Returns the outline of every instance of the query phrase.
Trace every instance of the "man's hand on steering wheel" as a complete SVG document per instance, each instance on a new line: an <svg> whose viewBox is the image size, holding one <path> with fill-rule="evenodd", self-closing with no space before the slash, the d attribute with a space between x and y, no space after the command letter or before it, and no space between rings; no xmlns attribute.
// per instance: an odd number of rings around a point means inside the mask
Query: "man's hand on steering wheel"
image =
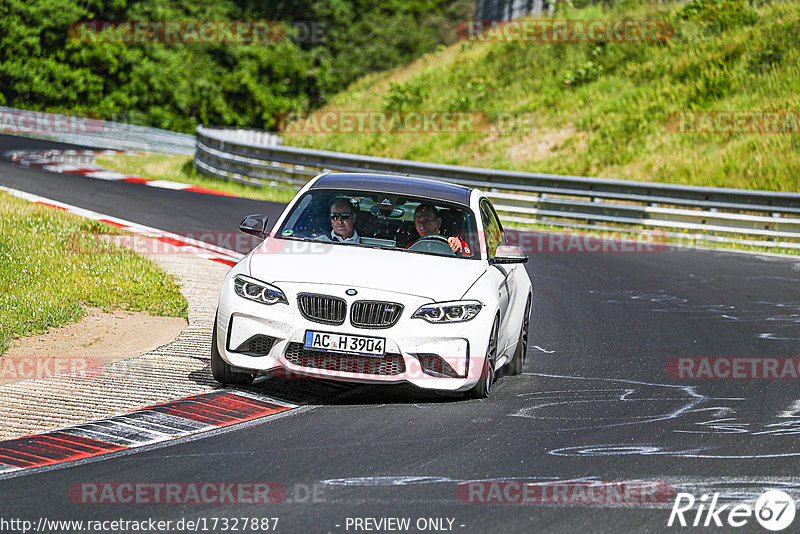
<svg viewBox="0 0 800 534"><path fill-rule="evenodd" d="M418 243L425 241L436 241L447 245L453 253L459 256L470 256L464 249L464 246L460 238L454 236L449 238L438 234L429 234L419 238L406 248L413 248Z"/></svg>
<svg viewBox="0 0 800 534"><path fill-rule="evenodd" d="M453 236L446 239L448 244L452 250L456 253L463 253L463 249L461 241L458 237Z"/></svg>

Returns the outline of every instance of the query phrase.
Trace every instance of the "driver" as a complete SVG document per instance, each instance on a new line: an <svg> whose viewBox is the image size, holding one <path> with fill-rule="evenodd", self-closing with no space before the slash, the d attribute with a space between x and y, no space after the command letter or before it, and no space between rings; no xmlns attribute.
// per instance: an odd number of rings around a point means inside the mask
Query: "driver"
<svg viewBox="0 0 800 534"><path fill-rule="evenodd" d="M416 209L414 215L414 223L416 230L421 238L430 235L438 235L442 224L442 218L438 215L438 211L434 205L429 203L422 203ZM447 239L450 248L456 253L463 253L469 257L470 251L468 244L460 237L452 236Z"/></svg>
<svg viewBox="0 0 800 534"><path fill-rule="evenodd" d="M332 228L330 236L324 235L318 237L319 240L344 242L360 244L360 237L356 231L355 226L357 215L352 204L345 199L339 198L332 203L330 207L330 219Z"/></svg>

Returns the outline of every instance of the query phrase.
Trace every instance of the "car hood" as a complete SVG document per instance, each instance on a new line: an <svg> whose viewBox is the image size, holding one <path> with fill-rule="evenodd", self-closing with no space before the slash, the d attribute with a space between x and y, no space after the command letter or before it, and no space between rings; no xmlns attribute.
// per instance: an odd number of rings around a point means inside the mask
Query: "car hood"
<svg viewBox="0 0 800 534"><path fill-rule="evenodd" d="M282 282L326 284L375 289L417 296L439 301L460 299L469 288L487 269L482 261L423 254L397 250L386 250L347 245L268 238L248 255L250 275L266 282L278 284Z"/></svg>

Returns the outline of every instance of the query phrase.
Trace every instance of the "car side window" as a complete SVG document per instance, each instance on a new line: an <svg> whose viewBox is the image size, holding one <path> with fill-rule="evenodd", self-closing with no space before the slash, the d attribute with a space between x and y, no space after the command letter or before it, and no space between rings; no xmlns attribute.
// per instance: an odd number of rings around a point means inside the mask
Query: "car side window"
<svg viewBox="0 0 800 534"><path fill-rule="evenodd" d="M486 199L482 199L480 206L481 216L486 238L487 250L488 257L494 258L497 246L502 239L502 228L492 207Z"/></svg>

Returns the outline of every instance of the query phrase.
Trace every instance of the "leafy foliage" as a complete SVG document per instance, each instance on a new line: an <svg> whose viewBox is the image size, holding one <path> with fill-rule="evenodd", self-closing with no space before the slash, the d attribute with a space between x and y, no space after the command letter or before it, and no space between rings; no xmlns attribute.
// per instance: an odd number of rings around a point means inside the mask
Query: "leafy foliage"
<svg viewBox="0 0 800 534"><path fill-rule="evenodd" d="M157 0L3 0L0 4L0 105L39 110L77 113L189 132L198 124L272 129L281 113L315 108L363 74L403 64L443 43L455 40L455 22L469 17L469 0L394 0L375 3L364 0L312 0L269 2L254 0L176 0L168 3ZM287 38L270 44L86 42L72 38L67 31L75 22L95 21L283 21L290 30ZM310 27L321 30L312 35Z"/></svg>
<svg viewBox="0 0 800 534"><path fill-rule="evenodd" d="M723 31L734 27L753 23L757 18L756 12L749 9L745 0L691 0L679 11L679 16L685 20L697 22L716 31Z"/></svg>
<svg viewBox="0 0 800 534"><path fill-rule="evenodd" d="M383 109L390 111L405 111L417 109L424 100L427 95L427 87L423 84L417 83L413 80L406 83L400 83L390 82L390 87L383 100Z"/></svg>
<svg viewBox="0 0 800 534"><path fill-rule="evenodd" d="M580 64L566 72L563 78L564 85L570 87L576 87L593 81L599 78L606 70L602 59L603 47L599 45L592 48L587 59L583 60Z"/></svg>

